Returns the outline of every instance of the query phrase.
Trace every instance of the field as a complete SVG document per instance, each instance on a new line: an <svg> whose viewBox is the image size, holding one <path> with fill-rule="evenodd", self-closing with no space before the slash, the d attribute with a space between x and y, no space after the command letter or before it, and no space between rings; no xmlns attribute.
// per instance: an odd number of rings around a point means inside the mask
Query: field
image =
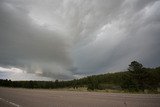
<svg viewBox="0 0 160 107"><path fill-rule="evenodd" d="M160 107L160 95L158 94L130 94L112 93L108 93L90 92L80 92L59 90L59 91L54 90L34 89L30 89L4 88L0 88L0 107Z"/></svg>

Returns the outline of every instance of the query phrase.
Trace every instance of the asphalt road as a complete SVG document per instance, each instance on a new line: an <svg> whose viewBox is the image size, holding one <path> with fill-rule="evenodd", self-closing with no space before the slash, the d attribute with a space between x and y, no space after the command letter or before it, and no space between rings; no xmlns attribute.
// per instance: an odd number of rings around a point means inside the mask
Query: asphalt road
<svg viewBox="0 0 160 107"><path fill-rule="evenodd" d="M47 90L35 89L25 89L7 88L0 88L0 107L160 107L160 94L128 94L108 93L88 92L84 92L64 91Z"/></svg>

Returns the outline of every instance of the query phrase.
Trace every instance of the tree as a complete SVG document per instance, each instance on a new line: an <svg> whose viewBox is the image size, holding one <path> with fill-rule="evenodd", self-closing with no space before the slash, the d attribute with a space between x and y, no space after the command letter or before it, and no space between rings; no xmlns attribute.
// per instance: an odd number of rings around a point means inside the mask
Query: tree
<svg viewBox="0 0 160 107"><path fill-rule="evenodd" d="M135 84L133 80L132 78L131 80L131 75L130 77L129 73L124 73L126 74L122 75L122 79L120 83L120 85L122 89L126 89L130 91L137 91L137 87L136 89Z"/></svg>
<svg viewBox="0 0 160 107"><path fill-rule="evenodd" d="M59 81L57 80L55 80L55 88L59 88Z"/></svg>
<svg viewBox="0 0 160 107"><path fill-rule="evenodd" d="M143 67L144 66L140 63L136 61L135 61L131 62L131 64L129 66L128 70L133 73L138 73L142 71Z"/></svg>
<svg viewBox="0 0 160 107"><path fill-rule="evenodd" d="M147 74L146 70L141 63L140 63L136 61L132 61L134 62L130 62L132 63L130 64L128 69L129 71L129 75L132 80L134 83L136 88L141 89L139 90L144 90L146 83L145 85L145 80L148 75Z"/></svg>
<svg viewBox="0 0 160 107"><path fill-rule="evenodd" d="M99 88L99 83L96 77L95 76L89 77L88 78L88 83L89 81L87 89L90 90L94 90Z"/></svg>

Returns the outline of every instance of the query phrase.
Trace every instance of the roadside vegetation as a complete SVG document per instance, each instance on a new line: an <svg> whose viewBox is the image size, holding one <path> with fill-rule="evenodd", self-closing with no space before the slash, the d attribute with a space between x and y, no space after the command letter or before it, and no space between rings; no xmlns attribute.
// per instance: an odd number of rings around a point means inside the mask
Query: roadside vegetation
<svg viewBox="0 0 160 107"><path fill-rule="evenodd" d="M60 89L77 90L82 91L86 90L91 91L110 92L123 92L142 93L160 93L160 67L154 68L146 68L140 63L136 61L133 61L129 66L127 71L112 73L103 74L99 75L94 75L86 77L80 79L76 79L68 81L61 81L57 80L53 81L18 81L4 80L0 79L0 86L7 87L29 88L34 89L32 88L51 89Z"/></svg>

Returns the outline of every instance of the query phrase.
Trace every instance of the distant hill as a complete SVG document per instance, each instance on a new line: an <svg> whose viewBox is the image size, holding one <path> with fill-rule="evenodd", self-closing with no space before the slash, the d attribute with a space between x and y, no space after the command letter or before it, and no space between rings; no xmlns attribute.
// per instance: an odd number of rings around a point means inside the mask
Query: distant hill
<svg viewBox="0 0 160 107"><path fill-rule="evenodd" d="M127 71L112 73L103 74L99 75L94 75L86 77L80 79L76 79L68 81L57 81L59 80L51 81L19 81L3 80L1 78L0 82L0 86L7 87L12 87L31 88L43 88L47 89L52 88L50 89L63 88L73 88L75 89L81 87L87 87L88 90L104 90L109 89L135 91L135 92L140 91L148 90L157 91L160 87L160 67L154 68L146 68L141 64L136 61L133 61L129 66Z"/></svg>

